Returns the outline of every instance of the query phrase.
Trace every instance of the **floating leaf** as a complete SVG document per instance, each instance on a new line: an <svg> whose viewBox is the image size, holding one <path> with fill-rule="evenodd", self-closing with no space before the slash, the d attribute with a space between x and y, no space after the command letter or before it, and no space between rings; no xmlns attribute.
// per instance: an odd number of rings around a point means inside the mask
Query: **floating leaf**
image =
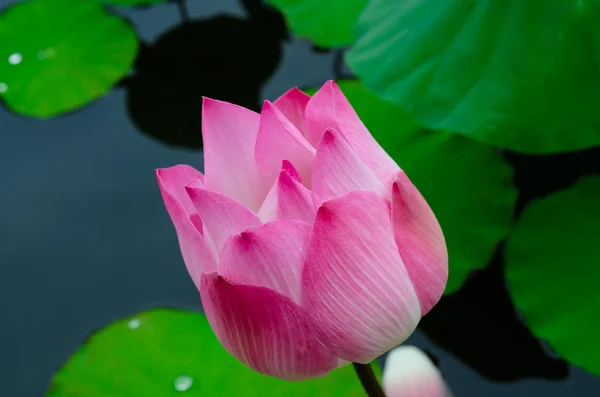
<svg viewBox="0 0 600 397"><path fill-rule="evenodd" d="M48 118L80 107L108 92L116 82L128 73L137 53L138 40L135 31L125 20L110 14L96 1L62 0L32 0L13 5L0 14L0 98L15 112L33 117Z"/></svg>
<svg viewBox="0 0 600 397"><path fill-rule="evenodd" d="M461 133L477 140L517 151L531 153L546 153L576 150L600 144L600 1L565 0L559 1L537 0L416 0L412 1L372 0L359 20L359 40L346 58L351 68L374 93L403 107L429 128Z"/></svg>
<svg viewBox="0 0 600 397"><path fill-rule="evenodd" d="M217 340L205 316L201 314L182 310L155 309L115 322L93 335L79 351L72 356L53 378L47 397L156 397L181 396L182 391L188 397L201 396L325 396L358 397L365 395L351 365L346 366L334 371L324 378L301 382L289 382L259 374L243 364L226 352Z"/></svg>
<svg viewBox="0 0 600 397"><path fill-rule="evenodd" d="M508 242L506 253L506 272L511 296L524 316L526 322L537 336L546 340L565 359L600 376L600 320L600 289L600 254L597 247L600 237L600 177L589 176L581 179L571 188L534 201L524 210Z"/></svg>
<svg viewBox="0 0 600 397"><path fill-rule="evenodd" d="M340 47L352 44L356 38L355 28L358 17L367 4L369 0L267 0L267 2L277 8L284 14L292 32L306 38L323 47Z"/></svg>
<svg viewBox="0 0 600 397"><path fill-rule="evenodd" d="M347 80L337 82L364 123L378 141L408 175L430 204L442 227L449 250L450 272L446 293L454 292L473 269L483 268L492 256L495 246L509 231L517 192L512 183L510 167L503 162L501 154L491 147L449 133L426 131L421 129L415 120L393 104L380 100L365 89L359 81Z"/></svg>

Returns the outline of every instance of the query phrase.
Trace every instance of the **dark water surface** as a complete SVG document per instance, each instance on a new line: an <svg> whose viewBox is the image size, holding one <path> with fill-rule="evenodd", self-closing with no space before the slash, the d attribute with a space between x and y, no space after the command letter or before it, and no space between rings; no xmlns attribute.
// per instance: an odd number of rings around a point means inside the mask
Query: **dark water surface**
<svg viewBox="0 0 600 397"><path fill-rule="evenodd" d="M92 330L119 318L147 308L165 304L200 309L199 296L187 274L180 255L173 227L163 206L154 176L154 169L184 162L202 168L202 152L169 147L139 132L127 115L125 90L117 89L107 96L80 111L48 121L36 121L18 117L0 108L0 167L3 171L0 202L0 301L2 316L0 331L0 397L42 397L53 373L73 352ZM430 344L422 335L416 334L409 342L429 348L440 358L442 370L456 397L600 396L600 380L574 368L568 381L552 382L531 380L501 384L488 382L439 348ZM264 86L260 97L274 99L290 87L316 84L332 77L332 55L314 53L308 43L296 40L285 44L279 68ZM174 5L159 5L150 9L126 11L144 39L150 41L180 21ZM193 18L208 18L220 11L244 18L244 11L236 0L203 1L191 0L189 9ZM241 59L234 66L242 71L249 67L247 59Z"/></svg>

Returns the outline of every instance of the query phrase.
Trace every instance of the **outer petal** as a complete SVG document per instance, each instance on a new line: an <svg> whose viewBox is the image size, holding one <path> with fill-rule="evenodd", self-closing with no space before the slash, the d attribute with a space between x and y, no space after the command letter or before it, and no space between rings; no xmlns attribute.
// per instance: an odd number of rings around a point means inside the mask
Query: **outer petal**
<svg viewBox="0 0 600 397"><path fill-rule="evenodd" d="M192 202L199 214L204 226L205 237L217 256L217 258L226 240L231 236L241 232L248 227L259 226L262 224L256 215L249 208L238 202L228 197L221 194L190 185L187 185L186 190Z"/></svg>
<svg viewBox="0 0 600 397"><path fill-rule="evenodd" d="M298 303L300 299L301 275L307 242L311 229L311 225L303 222L288 220L278 220L264 225L259 228L245 231L228 239L223 248L219 273L232 282L249 285L266 287L278 292Z"/></svg>
<svg viewBox="0 0 600 397"><path fill-rule="evenodd" d="M370 190L387 196L389 190L371 171L361 160L356 153L338 133L331 130L326 130L322 137L315 160L312 190L315 204L319 205L324 201L339 197L353 190Z"/></svg>
<svg viewBox="0 0 600 397"><path fill-rule="evenodd" d="M352 107L338 86L334 81L327 81L322 88L313 95L306 107L305 118L308 139L311 144L316 145L325 131L330 127L341 132L358 155L383 183L389 183L393 176L400 168L375 140L361 121Z"/></svg>
<svg viewBox="0 0 600 397"><path fill-rule="evenodd" d="M301 132L303 136L306 136L306 131L304 117L305 108L311 97L297 88L292 88L277 99L274 104L293 125Z"/></svg>
<svg viewBox="0 0 600 397"><path fill-rule="evenodd" d="M448 389L438 370L423 351L413 346L400 346L389 353L386 360L383 375L383 386L387 397L450 397L451 394Z"/></svg>
<svg viewBox="0 0 600 397"><path fill-rule="evenodd" d="M416 294L395 244L390 219L390 210L387 201L371 192L357 191L327 202L319 208L307 248L302 281L302 302L311 317L311 324L318 339L342 359L362 363L369 362L405 340L414 330L421 317L421 312Z"/></svg>
<svg viewBox="0 0 600 397"><path fill-rule="evenodd" d="M205 189L222 193L243 203L252 209L257 210L267 192L261 186L254 158L254 152L260 117L257 113L230 103L204 98L202 114L202 129L204 145L205 179Z"/></svg>
<svg viewBox="0 0 600 397"><path fill-rule="evenodd" d="M185 184L195 179L200 184L204 176L200 172L186 165L179 165L174 167L156 170L156 175L160 190L167 210L175 227L183 258L189 273L198 288L200 284L200 276L202 272L213 271L218 267L213 255L202 236L202 224L195 209L184 188Z"/></svg>
<svg viewBox="0 0 600 397"><path fill-rule="evenodd" d="M262 108L258 135L255 150L255 156L260 176L269 187L276 178L280 170L282 160L285 159L294 164L306 185L310 187L315 150L306 140L294 125L269 101L265 101Z"/></svg>
<svg viewBox="0 0 600 397"><path fill-rule="evenodd" d="M204 175L199 171L188 165L182 164L171 167L157 170L156 171L157 180L162 193L167 193L180 203L186 213L189 215L195 214L196 210L188 196L185 187L190 181L198 181L201 185L204 180Z"/></svg>
<svg viewBox="0 0 600 397"><path fill-rule="evenodd" d="M203 307L214 332L227 351L244 363L259 372L272 376L288 380L301 380L323 375L336 367L339 360L318 342L311 333L307 324L305 312L301 307L288 298L268 288L234 284L213 272L212 274L203 274L201 292Z"/></svg>
<svg viewBox="0 0 600 397"><path fill-rule="evenodd" d="M395 239L401 256L410 276L420 302L422 315L425 315L440 299L444 291L448 276L448 255L444 237L440 226L433 212L425 200L403 171L400 171L393 185L392 204L392 217Z"/></svg>

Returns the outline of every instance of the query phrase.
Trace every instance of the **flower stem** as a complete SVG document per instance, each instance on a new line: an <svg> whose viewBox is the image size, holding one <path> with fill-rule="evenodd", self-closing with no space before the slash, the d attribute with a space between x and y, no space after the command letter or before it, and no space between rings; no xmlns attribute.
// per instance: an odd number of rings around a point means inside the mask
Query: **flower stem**
<svg viewBox="0 0 600 397"><path fill-rule="evenodd" d="M353 363L354 368L361 383L368 397L385 397L385 394L374 373L372 368L370 364Z"/></svg>

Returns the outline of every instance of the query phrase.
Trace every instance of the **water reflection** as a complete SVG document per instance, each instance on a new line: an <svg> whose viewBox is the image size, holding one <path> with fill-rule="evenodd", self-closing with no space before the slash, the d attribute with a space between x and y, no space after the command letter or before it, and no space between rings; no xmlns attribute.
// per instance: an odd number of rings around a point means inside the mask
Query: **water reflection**
<svg viewBox="0 0 600 397"><path fill-rule="evenodd" d="M38 59L41 60L47 59L53 57L55 54L55 49L53 48L49 48L47 49L38 51L37 56Z"/></svg>

